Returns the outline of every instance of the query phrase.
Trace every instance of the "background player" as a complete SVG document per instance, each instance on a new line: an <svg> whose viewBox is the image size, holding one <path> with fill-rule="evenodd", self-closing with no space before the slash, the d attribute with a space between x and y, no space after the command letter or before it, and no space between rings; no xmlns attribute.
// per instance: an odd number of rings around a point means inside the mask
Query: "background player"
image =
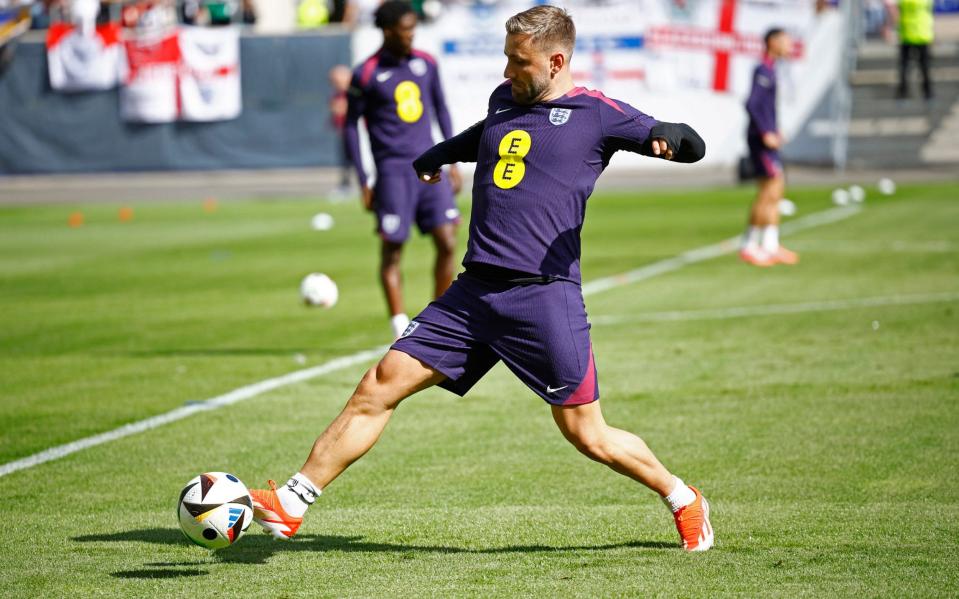
<svg viewBox="0 0 959 599"><path fill-rule="evenodd" d="M575 40L575 26L564 9L541 5L513 16L507 22L505 83L493 90L485 120L429 150L413 163L421 179L439 184L441 165L461 161L477 162L465 273L438 299L421 312L382 360L366 374L341 413L318 439L303 467L283 487L252 491L256 520L277 538L292 537L321 490L374 445L401 400L434 384L463 395L500 360L549 406L560 431L580 452L657 492L671 509L685 550L704 551L714 543L708 504L699 492L671 474L637 435L606 425L598 400L599 388L580 282L580 236L587 200L597 179L616 151L623 150L690 163L703 157L706 146L688 125L659 122L630 106L573 84L569 63Z"/></svg>
<svg viewBox="0 0 959 599"><path fill-rule="evenodd" d="M797 254L781 246L779 239L779 202L783 197L785 184L782 163L778 152L783 142L777 126L776 109L776 60L788 57L792 50L792 41L788 34L781 29L775 28L768 31L765 36L765 53L762 61L754 71L752 87L746 106L749 118L747 137L750 159L758 176L757 183L758 187L756 199L750 211L748 225L741 243L740 258L748 263L760 266L771 266L775 264L797 264L799 259Z"/></svg>
<svg viewBox="0 0 959 599"><path fill-rule="evenodd" d="M422 233L431 233L437 250L434 270L435 298L450 286L455 268L456 228L459 221L454 196L461 188L460 175L454 167L450 171L451 186L428 187L419 185L409 166L414 158L433 145L432 118L436 120L445 139L452 135L452 126L435 61L431 56L412 47L417 18L409 3L391 0L382 4L376 11L375 24L383 31L383 46L354 70L349 95L348 113L344 133L347 152L356 169L364 207L375 212L381 243L380 277L386 298L394 338L398 337L410 323L404 306L400 265L403 245L408 238L411 226L414 221ZM376 169L375 187L370 187L362 161L357 125L360 117L365 119Z"/></svg>

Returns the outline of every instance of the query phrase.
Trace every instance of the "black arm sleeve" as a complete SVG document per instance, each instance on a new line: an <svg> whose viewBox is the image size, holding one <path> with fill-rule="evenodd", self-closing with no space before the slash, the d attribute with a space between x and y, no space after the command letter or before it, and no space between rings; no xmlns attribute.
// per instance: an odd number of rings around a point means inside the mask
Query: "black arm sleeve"
<svg viewBox="0 0 959 599"><path fill-rule="evenodd" d="M441 166L458 162L476 162L481 139L485 124L485 119L475 124L461 133L435 145L413 161L413 167L417 173L432 173L439 170Z"/></svg>
<svg viewBox="0 0 959 599"><path fill-rule="evenodd" d="M665 139L668 145L673 151L673 161L683 163L695 163L705 156L705 143L695 130L684 123L676 123L660 122L653 126L647 140L643 143L641 153L647 156L654 156L652 149L652 140L659 138Z"/></svg>

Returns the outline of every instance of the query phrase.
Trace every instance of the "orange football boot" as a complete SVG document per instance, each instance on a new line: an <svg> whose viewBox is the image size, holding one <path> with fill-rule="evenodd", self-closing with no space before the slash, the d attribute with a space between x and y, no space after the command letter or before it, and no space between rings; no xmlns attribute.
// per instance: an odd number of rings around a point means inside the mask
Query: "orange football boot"
<svg viewBox="0 0 959 599"><path fill-rule="evenodd" d="M789 250L782 246L779 246L775 253L770 254L770 258L775 262L773 263L788 265L796 265L799 261L799 255L795 252Z"/></svg>
<svg viewBox="0 0 959 599"><path fill-rule="evenodd" d="M253 500L254 521L263 527L264 531L276 538L282 540L288 540L294 536L303 521L302 517L293 517L287 514L282 505L276 491L277 486L274 480L269 480L268 484L270 488L265 490L259 489L249 489Z"/></svg>
<svg viewBox="0 0 959 599"><path fill-rule="evenodd" d="M772 266L776 263L770 255L759 249L744 248L739 251L739 258L743 261L750 264L761 267L767 267Z"/></svg>
<svg viewBox="0 0 959 599"><path fill-rule="evenodd" d="M697 488L690 486L689 488L697 495L693 502L674 513L675 524L682 540L682 548L689 552L696 552L705 551L712 547L714 542L714 533L709 518L709 504Z"/></svg>

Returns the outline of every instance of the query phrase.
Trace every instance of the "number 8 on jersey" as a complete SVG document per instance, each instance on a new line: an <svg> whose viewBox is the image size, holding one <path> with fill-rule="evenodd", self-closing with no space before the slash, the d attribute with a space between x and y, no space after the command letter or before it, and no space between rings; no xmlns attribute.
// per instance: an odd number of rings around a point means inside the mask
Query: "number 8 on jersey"
<svg viewBox="0 0 959 599"><path fill-rule="evenodd" d="M421 99L421 91L419 87L415 82L409 81L403 81L395 88L394 97L397 104L397 115L405 122L410 123L414 123L418 121L422 115L424 108Z"/></svg>

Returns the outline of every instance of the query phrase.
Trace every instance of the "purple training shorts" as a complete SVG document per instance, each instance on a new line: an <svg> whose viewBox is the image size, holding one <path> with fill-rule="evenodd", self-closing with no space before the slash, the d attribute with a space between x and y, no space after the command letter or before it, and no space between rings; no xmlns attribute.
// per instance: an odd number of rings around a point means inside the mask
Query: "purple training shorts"
<svg viewBox="0 0 959 599"><path fill-rule="evenodd" d="M749 138L748 144L750 159L753 165L756 175L760 177L773 178L780 176L783 171L782 163L778 151L767 148L762 142L761 139Z"/></svg>
<svg viewBox="0 0 959 599"><path fill-rule="evenodd" d="M374 209L377 220L376 231L384 240L395 243L403 243L408 239L411 225L415 222L421 233L425 234L446 223L459 222L460 215L449 182L444 179L433 185L420 182L412 168L407 164L401 169L389 170L385 167L378 171L377 178L374 189Z"/></svg>
<svg viewBox="0 0 959 599"><path fill-rule="evenodd" d="M559 280L544 284L519 284L481 279L464 272L459 276L445 294L428 305L411 323L392 348L416 358L447 377L439 386L462 396L500 360L525 384L548 403L555 405L575 405L593 402L599 398L598 382L591 345L585 307L580 286L570 281Z"/></svg>

